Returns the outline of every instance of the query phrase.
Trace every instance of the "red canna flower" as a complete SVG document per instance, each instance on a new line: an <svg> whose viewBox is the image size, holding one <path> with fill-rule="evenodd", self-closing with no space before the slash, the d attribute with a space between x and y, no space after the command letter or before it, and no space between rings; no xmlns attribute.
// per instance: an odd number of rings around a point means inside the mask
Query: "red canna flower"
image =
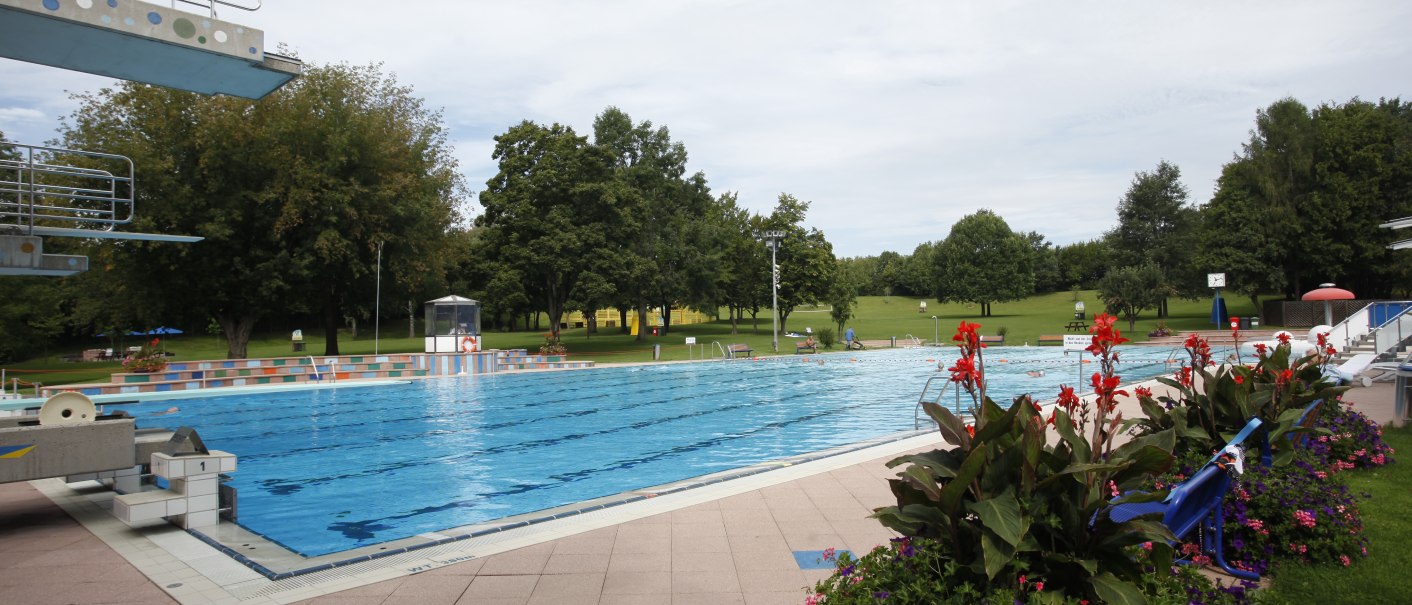
<svg viewBox="0 0 1412 605"><path fill-rule="evenodd" d="M1282 331L1277 333L1276 337L1278 341L1281 345L1286 345L1290 343L1290 333Z"/></svg>
<svg viewBox="0 0 1412 605"><path fill-rule="evenodd" d="M959 325L956 333L953 337L953 341L959 342L963 348L983 348L985 345L981 343L977 330L981 324L971 323L962 320Z"/></svg>
<svg viewBox="0 0 1412 605"><path fill-rule="evenodd" d="M968 425L967 424L966 429L970 437L974 438L975 436L975 426L973 425Z"/></svg>
<svg viewBox="0 0 1412 605"><path fill-rule="evenodd" d="M1139 386L1134 388L1134 394L1138 397L1145 397L1150 398L1154 395L1151 389L1146 387Z"/></svg>

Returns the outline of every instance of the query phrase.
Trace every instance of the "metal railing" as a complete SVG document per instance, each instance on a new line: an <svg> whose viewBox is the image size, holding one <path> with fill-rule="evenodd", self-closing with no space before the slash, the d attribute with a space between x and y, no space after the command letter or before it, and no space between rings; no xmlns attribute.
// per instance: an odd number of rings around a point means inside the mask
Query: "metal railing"
<svg viewBox="0 0 1412 605"><path fill-rule="evenodd" d="M216 5L219 5L252 12L258 10L262 7L262 0L253 0L253 7L244 4L225 1L226 0L171 0L170 4L171 8L176 9L178 3L188 4L208 9L210 18L217 18Z"/></svg>
<svg viewBox="0 0 1412 605"><path fill-rule="evenodd" d="M922 392L914 409L914 429L918 430L922 429L922 407L924 403L933 403L941 406L941 400L945 393L945 386L950 383L949 375L939 372L932 375L925 384ZM958 418L963 416L962 404L960 394L960 385L956 384L955 399L952 411ZM942 379L942 384L937 388L933 390L933 382ZM928 400L929 393L935 394ZM926 418L930 423L930 417Z"/></svg>
<svg viewBox="0 0 1412 605"><path fill-rule="evenodd" d="M720 344L719 341L712 341L712 360L716 359L716 351L719 350L721 354L721 359L725 360L731 358L730 354L727 352L723 345Z"/></svg>
<svg viewBox="0 0 1412 605"><path fill-rule="evenodd" d="M1374 345L1374 354L1380 357L1385 354L1391 353L1395 355L1398 348L1412 336L1412 307L1405 308L1396 315L1372 330Z"/></svg>
<svg viewBox="0 0 1412 605"><path fill-rule="evenodd" d="M0 228L17 227L25 234L32 234L35 227L83 228L110 232L116 225L132 222L134 206L134 168L131 159L120 155L0 142Z"/></svg>

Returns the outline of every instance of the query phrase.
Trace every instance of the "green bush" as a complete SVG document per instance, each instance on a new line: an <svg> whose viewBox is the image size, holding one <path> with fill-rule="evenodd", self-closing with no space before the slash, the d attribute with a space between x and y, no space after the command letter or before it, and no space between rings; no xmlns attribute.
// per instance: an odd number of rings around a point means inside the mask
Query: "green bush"
<svg viewBox="0 0 1412 605"><path fill-rule="evenodd" d="M1053 583L1035 575L1021 575L1012 586L978 585L969 580L959 564L947 558L936 541L924 538L898 538L857 558L844 551L835 557L835 574L815 584L805 602L812 604L875 604L879 603L957 605L984 603L999 605L1027 604L1086 605L1091 601L1056 591ZM1129 548L1129 555L1147 569L1137 583L1139 592L1153 605L1185 605L1192 603L1223 605L1247 602L1244 588L1215 586L1193 566L1170 565L1163 569L1151 567L1146 549ZM826 550L825 557L830 558L832 553Z"/></svg>
<svg viewBox="0 0 1412 605"><path fill-rule="evenodd" d="M818 332L818 341L826 350L831 348L838 342L834 329L830 327L823 327Z"/></svg>

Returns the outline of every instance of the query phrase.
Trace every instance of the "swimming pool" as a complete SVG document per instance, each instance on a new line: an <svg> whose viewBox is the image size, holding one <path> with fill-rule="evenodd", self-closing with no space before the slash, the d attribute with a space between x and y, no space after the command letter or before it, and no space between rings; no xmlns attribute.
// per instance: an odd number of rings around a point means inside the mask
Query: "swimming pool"
<svg viewBox="0 0 1412 605"><path fill-rule="evenodd" d="M117 406L136 415L142 427L196 426L208 446L236 453L240 462L230 484L239 490L240 524L304 556L315 556L540 510L912 430L914 408L923 384L941 361L952 362L955 348L901 349L721 363L674 364L436 379L372 388L312 390L148 402ZM1058 349L1011 347L987 349L992 398L1004 402L1025 391L1050 400L1060 383L1075 384L1078 357L1064 358ZM1152 349L1150 356L1133 350L1121 368L1126 381L1163 372L1167 352ZM1029 377L1025 371L1044 368L1045 376ZM180 411L159 415L175 405Z"/></svg>

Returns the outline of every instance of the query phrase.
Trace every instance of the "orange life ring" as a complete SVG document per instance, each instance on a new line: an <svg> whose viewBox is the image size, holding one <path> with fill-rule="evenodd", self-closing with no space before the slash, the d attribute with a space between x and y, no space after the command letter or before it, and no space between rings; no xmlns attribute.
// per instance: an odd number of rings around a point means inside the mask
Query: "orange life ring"
<svg viewBox="0 0 1412 605"><path fill-rule="evenodd" d="M471 336L465 336L461 341L461 350L465 353L472 353L477 352L478 348L475 338Z"/></svg>

